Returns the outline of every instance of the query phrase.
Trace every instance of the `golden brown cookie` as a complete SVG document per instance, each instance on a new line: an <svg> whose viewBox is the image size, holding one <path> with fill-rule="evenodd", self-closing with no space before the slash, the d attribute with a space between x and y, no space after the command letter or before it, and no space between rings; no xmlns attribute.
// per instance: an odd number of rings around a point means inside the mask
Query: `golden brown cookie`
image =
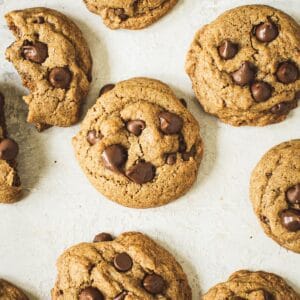
<svg viewBox="0 0 300 300"><path fill-rule="evenodd" d="M150 25L166 14L170 10L174 7L178 0L84 0L87 7L90 11L99 15L103 18L105 25L112 29L130 29L135 30L144 28Z"/></svg>
<svg viewBox="0 0 300 300"><path fill-rule="evenodd" d="M255 272L243 270L234 273L230 276L227 282L221 283L212 288L203 296L202 300L276 300L300 300L299 295L280 277L274 274L261 271Z"/></svg>
<svg viewBox="0 0 300 300"><path fill-rule="evenodd" d="M176 300L192 300L191 290L188 283L187 278L181 267L172 255L148 237L140 233L134 232L121 234L117 239L111 241L111 237L92 243L83 243L72 247L64 252L57 261L58 275L54 289L52 291L52 300L70 299L74 300L78 299L83 300L93 299L98 300L150 300L158 299L165 300L169 299Z"/></svg>
<svg viewBox="0 0 300 300"><path fill-rule="evenodd" d="M28 122L35 124L38 129L41 130L53 125L56 126L70 126L78 121L81 104L84 100L88 92L91 76L92 61L88 46L79 28L69 19L64 15L54 10L40 7L10 12L5 16L8 25L14 34L17 40L6 50L6 58L13 63L21 77L24 85L30 90L30 94L22 97L29 107Z"/></svg>
<svg viewBox="0 0 300 300"><path fill-rule="evenodd" d="M295 252L300 253L300 139L297 139L277 145L268 151L261 159L252 173L250 185L250 195L254 209L266 234L272 238L282 246Z"/></svg>
<svg viewBox="0 0 300 300"><path fill-rule="evenodd" d="M105 196L125 206L139 208L145 208L163 205L181 196L188 191L196 179L203 152L203 144L199 132L199 126L196 120L168 86L159 81L146 78L133 78L104 88L101 92L101 96L87 114L84 120L79 133L74 137L73 142L77 158L82 168L93 185Z"/></svg>
<svg viewBox="0 0 300 300"><path fill-rule="evenodd" d="M3 279L0 279L0 300L28 300L27 296L18 288L11 283Z"/></svg>
<svg viewBox="0 0 300 300"><path fill-rule="evenodd" d="M300 44L300 26L292 18L281 11L265 5L248 5L235 8L224 13L213 22L203 27L196 35L187 56L186 65L186 70L192 81L195 94L206 112L215 115L224 122L236 126L246 125L257 126L262 126L283 121L292 109L297 108L297 99L300 95L300 78L299 74L300 58L299 52Z"/></svg>

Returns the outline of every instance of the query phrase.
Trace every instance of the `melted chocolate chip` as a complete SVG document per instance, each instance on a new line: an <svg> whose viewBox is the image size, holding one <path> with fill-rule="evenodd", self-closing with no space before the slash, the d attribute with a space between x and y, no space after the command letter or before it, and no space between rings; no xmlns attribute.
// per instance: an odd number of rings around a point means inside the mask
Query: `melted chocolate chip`
<svg viewBox="0 0 300 300"><path fill-rule="evenodd" d="M289 209L282 212L280 218L281 216L281 220L282 224L288 231L295 232L299 230L300 230L300 210L293 209Z"/></svg>
<svg viewBox="0 0 300 300"><path fill-rule="evenodd" d="M169 165L174 165L176 163L177 157L176 153L170 153L166 155L166 163Z"/></svg>
<svg viewBox="0 0 300 300"><path fill-rule="evenodd" d="M238 45L228 40L224 40L220 46L219 46L218 50L220 57L221 57L226 60L231 59L238 53Z"/></svg>
<svg viewBox="0 0 300 300"><path fill-rule="evenodd" d="M115 300L125 300L126 297L128 293L125 291L122 292L113 299Z"/></svg>
<svg viewBox="0 0 300 300"><path fill-rule="evenodd" d="M58 88L64 89L68 89L72 79L72 75L70 71L67 67L56 67L52 69L49 74L49 80L53 87Z"/></svg>
<svg viewBox="0 0 300 300"><path fill-rule="evenodd" d="M253 99L254 97L255 102L263 102L267 100L271 97L272 93L272 88L268 83L264 82L256 82L251 85L251 92Z"/></svg>
<svg viewBox="0 0 300 300"><path fill-rule="evenodd" d="M291 187L287 190L286 195L287 201L291 204L300 204L300 183L297 184Z"/></svg>
<svg viewBox="0 0 300 300"><path fill-rule="evenodd" d="M270 110L271 113L279 115L283 115L289 113L289 111L295 107L295 103L293 102L282 102L273 106Z"/></svg>
<svg viewBox="0 0 300 300"><path fill-rule="evenodd" d="M295 63L287 61L287 62L280 63L276 72L277 80L280 82L285 84L289 84L294 82L298 79L299 73L298 67L295 64Z"/></svg>
<svg viewBox="0 0 300 300"><path fill-rule="evenodd" d="M37 42L33 43L29 43L31 44L26 43L26 45L23 45L22 50L22 54L25 59L39 64L43 63L47 58L48 56L48 46L44 43L40 42Z"/></svg>
<svg viewBox="0 0 300 300"><path fill-rule="evenodd" d="M117 14L118 16L119 17L121 21L126 21L129 17L130 16L126 14L124 9L122 8L119 8L115 9L116 16Z"/></svg>
<svg viewBox="0 0 300 300"><path fill-rule="evenodd" d="M255 70L254 66L249 62L244 62L239 69L232 73L232 77L234 82L239 85L242 86L246 85L250 83L254 80L256 71Z"/></svg>
<svg viewBox="0 0 300 300"><path fill-rule="evenodd" d="M266 23L262 23L255 28L255 35L258 40L262 42L270 42L274 40L278 35L279 34L277 26L274 23L270 22L264 22Z"/></svg>
<svg viewBox="0 0 300 300"><path fill-rule="evenodd" d="M99 242L105 242L112 241L113 239L112 235L108 234L110 233L103 233L105 232L98 234L94 237L93 241L94 243Z"/></svg>
<svg viewBox="0 0 300 300"><path fill-rule="evenodd" d="M146 291L154 295L163 293L164 289L165 291L166 285L164 279L160 276L156 274L152 274L150 275L146 275L146 276L143 281L143 286Z"/></svg>
<svg viewBox="0 0 300 300"><path fill-rule="evenodd" d="M40 16L39 16L32 22L36 24L41 24L45 23L45 21L44 17Z"/></svg>
<svg viewBox="0 0 300 300"><path fill-rule="evenodd" d="M186 152L182 153L182 158L184 161L188 161L191 157L194 157L196 153L196 149L195 145L193 145L189 152Z"/></svg>
<svg viewBox="0 0 300 300"><path fill-rule="evenodd" d="M132 267L133 266L133 262L131 258L127 253L123 252L115 256L114 261L114 265L117 270L121 272L125 272L129 271Z"/></svg>
<svg viewBox="0 0 300 300"><path fill-rule="evenodd" d="M147 162L140 162L138 163L130 168L130 169L126 171L126 175L129 179L138 184L144 184L151 181L155 177L155 173L156 169L155 168L151 163Z"/></svg>
<svg viewBox="0 0 300 300"><path fill-rule="evenodd" d="M183 122L182 118L175 114L170 112L161 112L160 114L159 112L160 127L161 131L166 134L175 134L180 132L183 126Z"/></svg>
<svg viewBox="0 0 300 300"><path fill-rule="evenodd" d="M178 138L179 146L178 150L180 153L184 153L185 152L187 147L184 139L184 136L180 133Z"/></svg>
<svg viewBox="0 0 300 300"><path fill-rule="evenodd" d="M97 288L92 287L88 287L81 291L81 292L79 296L79 300L104 300L104 298L102 294Z"/></svg>
<svg viewBox="0 0 300 300"><path fill-rule="evenodd" d="M108 92L113 89L114 89L115 85L116 84L108 84L106 85L105 85L100 89L99 96L100 97L104 94Z"/></svg>
<svg viewBox="0 0 300 300"><path fill-rule="evenodd" d="M273 295L274 294L272 294L269 292L265 290L263 290L263 294L264 300L274 300L275 299Z"/></svg>
<svg viewBox="0 0 300 300"><path fill-rule="evenodd" d="M127 151L122 145L116 144L108 146L103 152L102 155L102 159L105 167L113 171L119 171L119 169L123 166L127 159Z"/></svg>
<svg viewBox="0 0 300 300"><path fill-rule="evenodd" d="M146 125L144 121L140 120L134 120L127 122L126 126L127 130L136 136L139 136L146 127Z"/></svg>
<svg viewBox="0 0 300 300"><path fill-rule="evenodd" d="M0 143L0 159L5 160L13 160L17 157L19 150L18 144L14 141L14 140L6 138L8 139L3 139Z"/></svg>
<svg viewBox="0 0 300 300"><path fill-rule="evenodd" d="M87 137L87 141L91 144L89 145L93 145L95 144L101 140L102 136L101 134L96 132L96 130L90 130L89 132L88 130Z"/></svg>
<svg viewBox="0 0 300 300"><path fill-rule="evenodd" d="M179 99L182 105L187 108L187 103L185 99L181 98L182 99Z"/></svg>

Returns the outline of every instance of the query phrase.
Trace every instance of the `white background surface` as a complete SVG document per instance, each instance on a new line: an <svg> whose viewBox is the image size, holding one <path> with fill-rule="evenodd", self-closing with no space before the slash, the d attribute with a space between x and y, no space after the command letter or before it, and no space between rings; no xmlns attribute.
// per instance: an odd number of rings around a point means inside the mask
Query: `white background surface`
<svg viewBox="0 0 300 300"><path fill-rule="evenodd" d="M11 134L20 144L19 171L27 196L16 205L0 205L0 276L12 281L24 288L35 299L50 299L50 290L53 286L56 276L55 261L65 248L82 241L91 241L96 233L104 231L117 235L124 231L135 230L147 233L172 252L181 263L189 278L195 299L199 299L199 295L215 284L226 279L232 272L242 268L254 270L261 269L282 275L300 293L300 255L287 251L265 236L252 210L248 195L248 185L250 172L263 154L271 147L288 139L299 138L300 118L300 108L296 109L284 123L261 128L235 128L221 123L214 118L204 113L194 99L190 82L184 71L185 55L196 30L206 23L211 21L228 8L249 3L266 3L282 9L300 21L299 0L265 1L203 0L183 0L163 19L147 29L140 31L112 31L105 27L99 17L88 12L81 0L0 0L0 75L0 87L7 97L9 127ZM26 106L20 98L25 92L14 69L4 58L5 48L14 40L3 19L3 14L8 11L32 6L45 6L57 9L73 19L82 30L90 46L94 61L93 82L86 109L93 104L100 87L105 84L136 76L148 76L162 80L171 85L179 96L187 98L189 107L200 123L205 145L205 156L199 172L198 181L187 195L167 206L155 209L139 210L124 208L109 201L97 193L84 176L74 158L70 140L78 130L78 126L64 129L54 128L40 134L25 122Z"/></svg>

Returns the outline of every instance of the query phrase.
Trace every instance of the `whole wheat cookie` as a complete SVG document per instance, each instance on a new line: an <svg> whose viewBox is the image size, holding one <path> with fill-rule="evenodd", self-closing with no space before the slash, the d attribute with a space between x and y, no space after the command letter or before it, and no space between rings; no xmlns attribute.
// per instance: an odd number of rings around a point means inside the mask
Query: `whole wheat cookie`
<svg viewBox="0 0 300 300"><path fill-rule="evenodd" d="M203 144L200 136L198 123L185 106L174 94L170 88L160 81L144 78L135 78L112 85L105 86L101 91L101 96L87 114L82 124L80 132L72 139L77 158L82 168L93 185L108 198L128 207L145 208L163 205L179 197L188 191L196 179L203 152Z"/></svg>
<svg viewBox="0 0 300 300"><path fill-rule="evenodd" d="M135 30L144 28L150 25L166 14L174 7L178 0L84 0L84 2L90 11L97 14L101 16L106 26L112 29L130 29Z"/></svg>
<svg viewBox="0 0 300 300"><path fill-rule="evenodd" d="M266 234L272 238L282 246L295 252L300 253L300 138L275 146L264 155L259 162L252 173L250 185L250 195L254 209Z"/></svg>
<svg viewBox="0 0 300 300"><path fill-rule="evenodd" d="M245 270L241 270L234 273L230 276L227 282L221 283L212 288L203 296L202 300L276 300L299 300L300 298L294 290L280 277L274 274L261 271L253 272Z"/></svg>
<svg viewBox="0 0 300 300"><path fill-rule="evenodd" d="M87 300L155 300L153 299L192 300L191 290L189 286L187 278L179 264L171 254L148 237L140 233L134 232L129 232L121 235L114 240L108 233L97 235L94 243L82 243L72 247L64 252L57 261L58 277L54 288L52 291L52 300L72 299Z"/></svg>
<svg viewBox="0 0 300 300"><path fill-rule="evenodd" d="M195 94L205 111L218 117L221 121L236 126L246 125L257 126L262 126L283 121L292 109L296 108L300 89L299 71L300 59L299 51L300 47L300 27L292 18L281 11L271 7L262 5L249 5L235 8L224 13L213 22L203 27L196 35L187 56L186 65L186 70L192 81Z"/></svg>
<svg viewBox="0 0 300 300"><path fill-rule="evenodd" d="M24 85L30 90L30 94L23 97L24 101L29 105L28 122L33 123L40 130L44 129L50 126L70 126L78 121L81 104L84 100L88 92L91 79L92 60L88 46L79 28L69 19L64 15L54 10L41 7L39 8L32 8L10 12L5 16L8 26L14 34L17 40L6 50L6 58L13 63L21 77Z"/></svg>
<svg viewBox="0 0 300 300"><path fill-rule="evenodd" d="M28 300L27 296L17 287L15 286L11 283L3 279L0 279L0 300Z"/></svg>

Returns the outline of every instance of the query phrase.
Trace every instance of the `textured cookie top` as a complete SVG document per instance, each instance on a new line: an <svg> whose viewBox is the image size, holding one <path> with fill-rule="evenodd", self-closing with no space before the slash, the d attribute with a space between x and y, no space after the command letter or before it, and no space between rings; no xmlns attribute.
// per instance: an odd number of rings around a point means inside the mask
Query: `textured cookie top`
<svg viewBox="0 0 300 300"><path fill-rule="evenodd" d="M196 178L203 151L203 147L197 122L168 86L158 81L144 78L135 78L119 83L101 96L87 114L82 125L81 130L73 140L75 151L80 164L92 183L101 193L123 205L131 207L144 208L162 205L184 194L191 186Z"/></svg>
<svg viewBox="0 0 300 300"><path fill-rule="evenodd" d="M141 29L150 25L158 19L164 15L176 4L178 0L83 0L90 11L100 15L103 19L105 25L112 29L116 29L120 28L127 29Z"/></svg>
<svg viewBox="0 0 300 300"><path fill-rule="evenodd" d="M300 300L299 296L292 289L282 278L274 274L261 271L257 272L253 272L242 270L231 275L227 282L221 283L212 288L203 296L203 300L274 300Z"/></svg>
<svg viewBox="0 0 300 300"><path fill-rule="evenodd" d="M188 300L192 299L191 292L186 276L180 266L172 255L149 238L141 233L132 232L123 234L113 241L106 241L91 243L83 243L66 250L58 260L57 264L58 272L57 282L52 292L52 300L65 299L77 299L118 300L122 299L131 300L136 300L141 299L146 300L157 299Z"/></svg>
<svg viewBox="0 0 300 300"><path fill-rule="evenodd" d="M249 5L240 7L227 11L210 24L205 26L196 34L187 57L186 69L193 82L193 87L197 97L206 111L219 117L222 121L236 126L245 125L266 125L284 120L290 111L297 106L297 100L300 88L299 72L300 58L299 52L300 46L300 27L293 19L284 13L271 7L260 5Z"/></svg>
<svg viewBox="0 0 300 300"><path fill-rule="evenodd" d="M77 121L80 107L81 104L88 92L91 73L92 62L89 50L80 30L72 21L62 14L54 10L46 8L31 8L23 10L10 12L6 16L6 20L9 27L13 32L17 40L7 49L6 54L7 59L12 62L22 78L24 84L31 92L28 96L24 96L24 100L29 106L28 121L35 124L40 129L46 125L69 126Z"/></svg>
<svg viewBox="0 0 300 300"><path fill-rule="evenodd" d="M300 139L283 143L274 147L264 155L253 171L251 178L250 189L250 194L255 211L266 233L269 235L281 245L293 251L300 253Z"/></svg>
<svg viewBox="0 0 300 300"><path fill-rule="evenodd" d="M22 291L12 284L2 279L0 279L0 300L28 300L28 299Z"/></svg>

